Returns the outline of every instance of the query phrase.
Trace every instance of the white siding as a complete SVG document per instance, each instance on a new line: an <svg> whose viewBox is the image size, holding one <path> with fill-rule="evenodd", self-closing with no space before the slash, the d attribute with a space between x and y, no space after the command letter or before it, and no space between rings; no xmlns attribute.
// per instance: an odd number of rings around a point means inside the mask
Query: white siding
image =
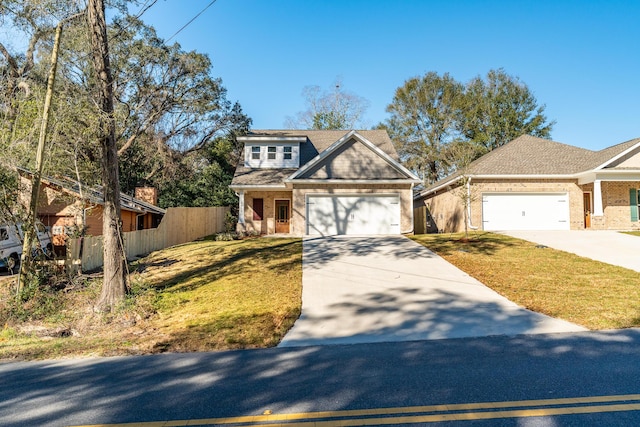
<svg viewBox="0 0 640 427"><path fill-rule="evenodd" d="M274 143L262 142L260 143L247 143L244 150L245 156L244 166L252 168L299 168L299 155L300 151L299 147L299 143ZM260 147L260 159L252 159L252 147ZM269 147L275 147L275 158L270 160L269 156ZM290 147L291 151L291 159L285 159L285 147Z"/></svg>

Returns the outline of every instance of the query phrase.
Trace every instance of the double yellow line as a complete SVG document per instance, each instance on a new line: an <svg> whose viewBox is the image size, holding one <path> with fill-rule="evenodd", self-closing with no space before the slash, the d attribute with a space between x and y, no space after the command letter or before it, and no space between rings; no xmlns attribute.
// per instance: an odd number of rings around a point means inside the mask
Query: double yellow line
<svg viewBox="0 0 640 427"><path fill-rule="evenodd" d="M370 426L427 423L434 422L533 417L630 411L640 410L640 394L599 396L568 398L455 404L386 408L282 414L275 414L221 418L148 422L117 424L96 424L76 427L170 427L221 425L273 427L309 427Z"/></svg>

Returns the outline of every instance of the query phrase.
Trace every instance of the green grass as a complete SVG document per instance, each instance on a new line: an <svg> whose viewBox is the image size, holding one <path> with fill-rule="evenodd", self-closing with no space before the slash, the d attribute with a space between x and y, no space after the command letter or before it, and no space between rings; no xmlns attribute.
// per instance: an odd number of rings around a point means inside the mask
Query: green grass
<svg viewBox="0 0 640 427"><path fill-rule="evenodd" d="M620 233L636 236L640 236L640 231L624 231Z"/></svg>
<svg viewBox="0 0 640 427"><path fill-rule="evenodd" d="M413 238L465 272L514 302L529 309L579 324L591 329L623 328L640 326L640 274L634 271L581 257L565 252L548 248L538 248L536 244L506 236L489 233L479 233L466 241L461 234L453 235L444 234L420 235Z"/></svg>
<svg viewBox="0 0 640 427"><path fill-rule="evenodd" d="M302 244L300 239L259 238L228 242L204 241L193 242L156 252L132 265L131 281L133 293L113 314L96 314L91 310L100 284L95 281L86 283L82 288L66 294L60 293L61 312L56 316L48 315L39 319L30 319L30 323L49 328L65 327L75 335L63 338L41 338L36 334L22 332L24 322L9 318L0 332L0 359L32 359L104 355L143 354L170 351L203 351L227 349L269 347L277 344L299 316L301 308ZM5 291L5 305L0 300L0 316L7 307Z"/></svg>

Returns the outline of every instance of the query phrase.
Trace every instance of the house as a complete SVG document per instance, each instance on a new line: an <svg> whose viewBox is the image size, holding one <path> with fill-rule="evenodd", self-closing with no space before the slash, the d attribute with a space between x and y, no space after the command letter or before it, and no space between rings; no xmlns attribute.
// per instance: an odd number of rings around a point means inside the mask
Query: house
<svg viewBox="0 0 640 427"><path fill-rule="evenodd" d="M238 139L244 143L244 158L240 161L230 186L239 197L238 230L263 234L283 233L297 235L394 234L413 232L412 202L413 186L421 181L401 164L386 130L256 130Z"/></svg>
<svg viewBox="0 0 640 427"><path fill-rule="evenodd" d="M416 224L417 229L431 231L463 231L466 220L470 229L493 230L640 229L638 210L640 185L640 137L599 151L593 151L535 137L524 135L492 151L468 165L462 170L420 191L414 198L414 207L427 209L425 224Z"/></svg>
<svg viewBox="0 0 640 427"><path fill-rule="evenodd" d="M63 246L67 236L79 233L84 227L84 234L97 236L102 235L102 220L104 197L101 189L84 185L73 179L66 177L41 177L41 189L37 210L39 219L45 226L50 227L53 237L54 246ZM120 193L122 229L124 232L156 228L160 222L166 211L157 206L157 192L155 188L142 187L136 189L135 197ZM25 189L24 193L30 194L32 173L27 170L19 168L18 172Z"/></svg>

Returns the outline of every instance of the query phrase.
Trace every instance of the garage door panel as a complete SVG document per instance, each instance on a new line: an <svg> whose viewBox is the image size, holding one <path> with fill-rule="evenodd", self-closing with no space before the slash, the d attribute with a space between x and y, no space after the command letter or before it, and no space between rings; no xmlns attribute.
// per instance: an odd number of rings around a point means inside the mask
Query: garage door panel
<svg viewBox="0 0 640 427"><path fill-rule="evenodd" d="M384 234L400 234L400 206L398 196L379 196L363 195L361 196L308 196L307 205L307 233L325 235Z"/></svg>
<svg viewBox="0 0 640 427"><path fill-rule="evenodd" d="M488 231L507 230L566 230L570 228L569 217L568 193L522 193L520 194L483 194L483 229Z"/></svg>

